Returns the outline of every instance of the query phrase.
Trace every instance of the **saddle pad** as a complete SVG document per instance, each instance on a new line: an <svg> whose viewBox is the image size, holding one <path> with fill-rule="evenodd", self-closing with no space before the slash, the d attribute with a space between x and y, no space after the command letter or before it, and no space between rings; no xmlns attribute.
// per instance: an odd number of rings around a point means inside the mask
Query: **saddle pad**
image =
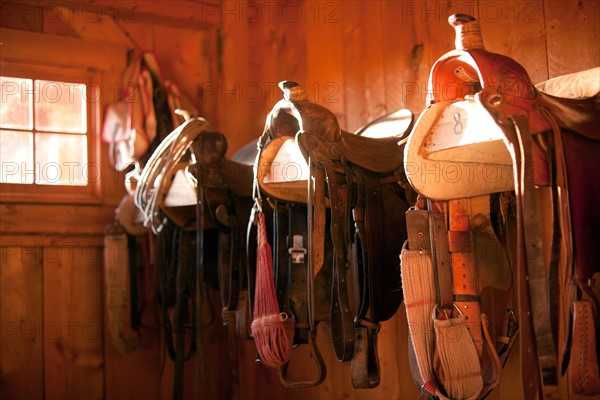
<svg viewBox="0 0 600 400"><path fill-rule="evenodd" d="M588 98L600 95L600 67L596 67L591 69L561 76L547 80L536 85L536 88L540 91L553 96L565 98Z"/></svg>

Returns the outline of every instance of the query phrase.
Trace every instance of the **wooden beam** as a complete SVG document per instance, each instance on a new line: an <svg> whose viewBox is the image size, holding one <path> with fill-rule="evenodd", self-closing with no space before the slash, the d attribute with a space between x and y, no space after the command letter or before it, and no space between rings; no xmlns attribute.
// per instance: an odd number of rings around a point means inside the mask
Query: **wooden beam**
<svg viewBox="0 0 600 400"><path fill-rule="evenodd" d="M58 19L67 20L74 18L75 13L83 13L88 23L97 23L102 19L108 17L122 24L144 24L168 26L193 30L207 30L221 25L224 10L219 2L178 0L170 1L160 1L156 0L123 2L111 0L66 0L62 1L42 0L23 0L19 3L11 5L11 14L15 16L33 13L32 6L39 6L39 11L41 18L54 21ZM71 11L65 13L65 9Z"/></svg>

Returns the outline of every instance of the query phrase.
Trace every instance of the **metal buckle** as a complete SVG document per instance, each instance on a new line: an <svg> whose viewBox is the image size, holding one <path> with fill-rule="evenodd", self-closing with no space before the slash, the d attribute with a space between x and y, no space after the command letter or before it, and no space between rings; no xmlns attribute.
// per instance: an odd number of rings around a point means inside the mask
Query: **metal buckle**
<svg viewBox="0 0 600 400"><path fill-rule="evenodd" d="M293 240L292 247L287 250L291 256L291 264L301 264L305 262L305 256L307 253L307 249L303 247L303 236L299 235L293 235Z"/></svg>
<svg viewBox="0 0 600 400"><path fill-rule="evenodd" d="M439 399L435 394L435 388L430 383L426 382L419 388L421 393L418 399L419 400L439 400Z"/></svg>

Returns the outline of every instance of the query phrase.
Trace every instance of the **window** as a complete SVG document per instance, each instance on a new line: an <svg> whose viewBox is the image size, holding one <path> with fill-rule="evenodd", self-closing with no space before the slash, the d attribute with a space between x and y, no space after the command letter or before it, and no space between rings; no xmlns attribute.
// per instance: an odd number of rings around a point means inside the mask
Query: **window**
<svg viewBox="0 0 600 400"><path fill-rule="evenodd" d="M0 185L3 198L8 194L32 201L81 199L98 193L100 174L95 142L98 99L98 85L96 77L86 71L26 66L3 66L0 75Z"/></svg>

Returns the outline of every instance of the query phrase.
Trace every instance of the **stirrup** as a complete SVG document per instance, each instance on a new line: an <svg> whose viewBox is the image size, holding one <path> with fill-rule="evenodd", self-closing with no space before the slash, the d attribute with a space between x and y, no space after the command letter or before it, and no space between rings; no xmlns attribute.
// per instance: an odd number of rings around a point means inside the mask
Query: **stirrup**
<svg viewBox="0 0 600 400"><path fill-rule="evenodd" d="M352 383L355 390L360 388L369 389L377 387L380 383L381 374L378 354L377 341L377 335L381 326L365 320L361 320L361 324L368 324L365 326L355 327L355 349L351 367Z"/></svg>
<svg viewBox="0 0 600 400"><path fill-rule="evenodd" d="M281 384L287 388L303 388L316 386L322 383L326 377L326 365L317 346L315 336L315 332L312 330L308 336L309 340L308 344L310 345L315 356L317 369L317 374L314 380L310 381L305 381L293 382L289 380L287 374L290 361L287 362L282 366L278 368L278 373Z"/></svg>

